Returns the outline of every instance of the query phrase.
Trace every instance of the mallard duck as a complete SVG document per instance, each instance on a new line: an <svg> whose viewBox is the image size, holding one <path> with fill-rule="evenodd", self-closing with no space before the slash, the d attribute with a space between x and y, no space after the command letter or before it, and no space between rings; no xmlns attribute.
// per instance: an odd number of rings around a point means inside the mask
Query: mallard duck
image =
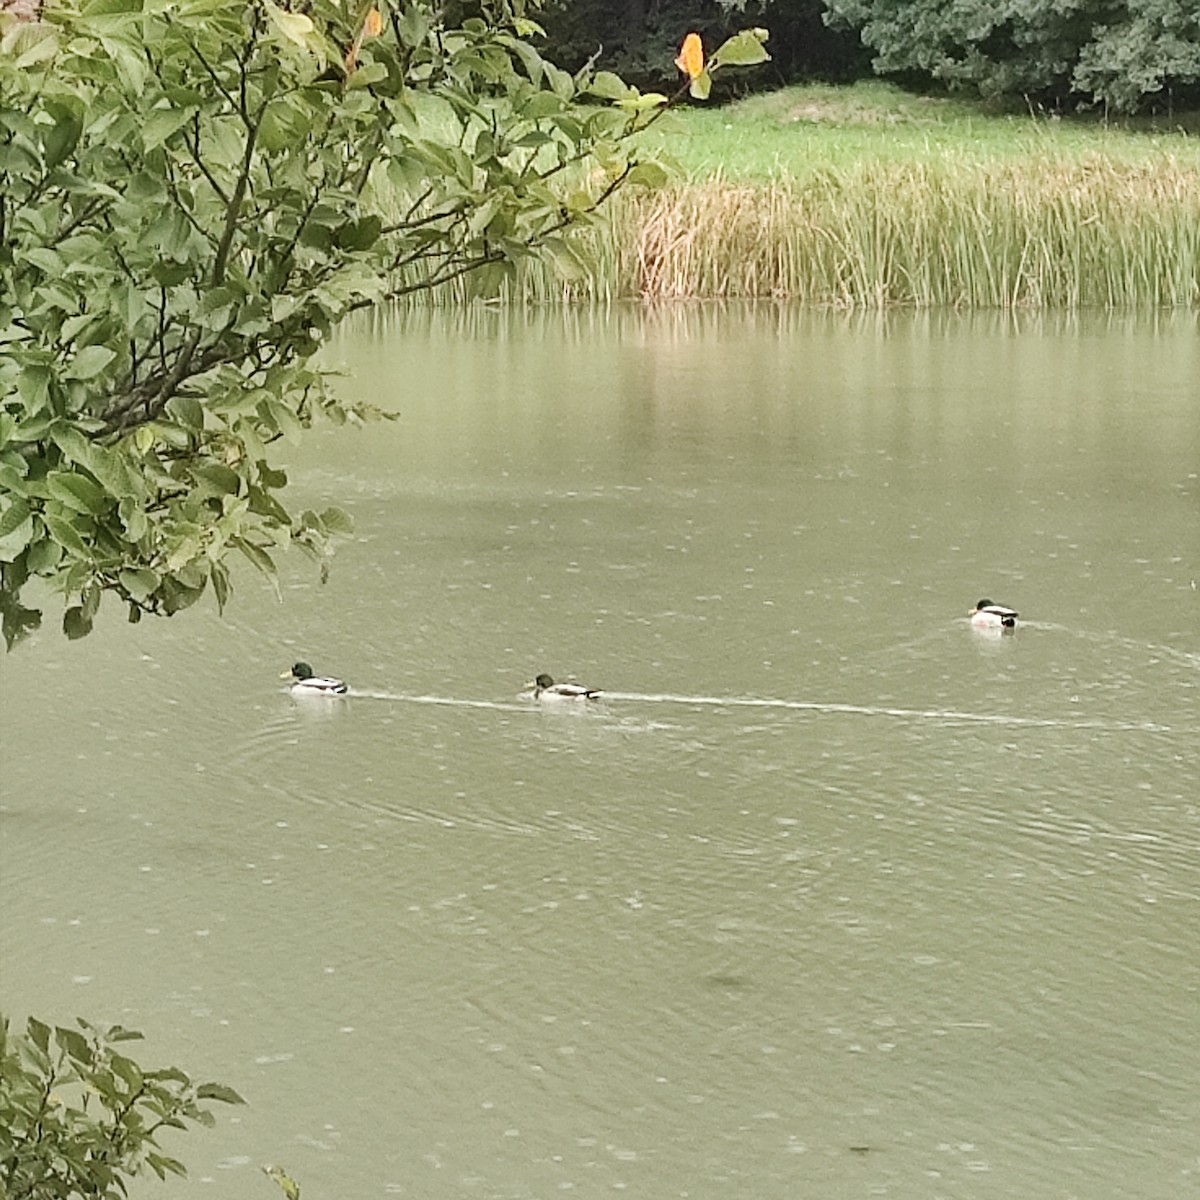
<svg viewBox="0 0 1200 1200"><path fill-rule="evenodd" d="M536 676L535 680L526 685L527 689L532 689L533 699L583 701L596 699L603 693L599 690L572 683L556 683L549 674L542 673Z"/></svg>
<svg viewBox="0 0 1200 1200"><path fill-rule="evenodd" d="M344 681L330 677L316 676L310 664L301 661L294 664L292 668L282 674L280 678L289 678L293 680L291 690L294 695L344 695L350 690Z"/></svg>
<svg viewBox="0 0 1200 1200"><path fill-rule="evenodd" d="M1018 612L1010 608L993 603L990 599L984 598L979 600L969 614L972 625L981 628L992 628L1015 629L1017 620Z"/></svg>

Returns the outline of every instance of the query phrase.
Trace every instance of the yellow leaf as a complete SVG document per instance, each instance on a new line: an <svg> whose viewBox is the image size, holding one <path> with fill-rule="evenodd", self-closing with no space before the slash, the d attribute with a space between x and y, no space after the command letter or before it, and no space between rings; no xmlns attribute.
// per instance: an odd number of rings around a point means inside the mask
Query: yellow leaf
<svg viewBox="0 0 1200 1200"><path fill-rule="evenodd" d="M376 8L372 7L368 12L365 19L364 28L365 35L368 37L377 37L383 32L383 19L380 11Z"/></svg>
<svg viewBox="0 0 1200 1200"><path fill-rule="evenodd" d="M701 39L699 35L693 32L687 34L683 41L679 54L674 61L677 66L691 80L697 79L704 70L704 53Z"/></svg>

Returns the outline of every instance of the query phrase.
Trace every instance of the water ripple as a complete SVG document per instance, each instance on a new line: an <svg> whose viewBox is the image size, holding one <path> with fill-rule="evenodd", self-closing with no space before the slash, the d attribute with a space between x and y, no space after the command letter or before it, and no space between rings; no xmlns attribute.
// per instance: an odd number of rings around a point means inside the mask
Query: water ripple
<svg viewBox="0 0 1200 1200"><path fill-rule="evenodd" d="M810 712L834 715L859 715L911 720L930 720L948 724L969 723L1016 727L1088 730L1110 732L1187 733L1192 731L1153 721L1121 721L1098 718L1068 718L1020 716L942 708L911 708L889 705L870 705L827 701L797 700L769 697L723 696L604 691L603 698L609 701L729 708L752 708ZM497 701L484 699L352 689L348 698L408 704L538 714L550 711L567 715L612 716L603 704L559 705L552 709L527 701ZM331 709L339 701L321 697L318 703ZM276 723L276 732L281 732L281 723Z"/></svg>
<svg viewBox="0 0 1200 1200"><path fill-rule="evenodd" d="M637 693L605 692L610 699L656 703L668 703L701 706L766 708L836 714L851 714L921 720L934 720L946 723L976 723L1018 727L1061 728L1115 732L1174 732L1173 727L1150 721L1134 722L1112 721L1100 719L1073 719L1015 716L1003 714L970 712L948 709L923 709L817 701L790 700L773 698L694 696L666 693Z"/></svg>

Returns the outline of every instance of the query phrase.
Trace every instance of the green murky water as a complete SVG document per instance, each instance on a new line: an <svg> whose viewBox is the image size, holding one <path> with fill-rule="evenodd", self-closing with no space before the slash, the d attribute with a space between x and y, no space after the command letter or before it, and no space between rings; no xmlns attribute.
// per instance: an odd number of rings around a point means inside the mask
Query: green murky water
<svg viewBox="0 0 1200 1200"><path fill-rule="evenodd" d="M1200 1182L1200 955L1200 345L1193 320L859 317L780 310L682 309L536 316L428 314L347 332L335 349L355 370L347 388L402 411L397 424L315 436L290 465L298 501L345 504L358 523L323 589L301 563L288 564L282 602L247 572L224 621L206 608L131 628L113 611L82 644L45 633L0 664L0 933L7 1012L128 1024L148 1034L141 1057L235 1085L251 1105L174 1144L192 1178L140 1193L168 1197L276 1195L257 1165L280 1161L303 1183L305 1198L783 1197L1179 1197ZM539 670L607 690L587 711L541 709L518 693ZM296 702L276 676L299 656L352 683L349 700ZM1014 637L974 633L965 614L984 595L1022 611Z"/></svg>

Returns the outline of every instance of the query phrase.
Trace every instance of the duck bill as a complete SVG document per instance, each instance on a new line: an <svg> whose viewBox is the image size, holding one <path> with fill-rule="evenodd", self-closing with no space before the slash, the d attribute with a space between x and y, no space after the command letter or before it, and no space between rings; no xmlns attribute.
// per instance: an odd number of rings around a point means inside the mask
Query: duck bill
<svg viewBox="0 0 1200 1200"><path fill-rule="evenodd" d="M280 674L280 679L287 679L293 677L293 672L289 671L286 671Z"/></svg>

